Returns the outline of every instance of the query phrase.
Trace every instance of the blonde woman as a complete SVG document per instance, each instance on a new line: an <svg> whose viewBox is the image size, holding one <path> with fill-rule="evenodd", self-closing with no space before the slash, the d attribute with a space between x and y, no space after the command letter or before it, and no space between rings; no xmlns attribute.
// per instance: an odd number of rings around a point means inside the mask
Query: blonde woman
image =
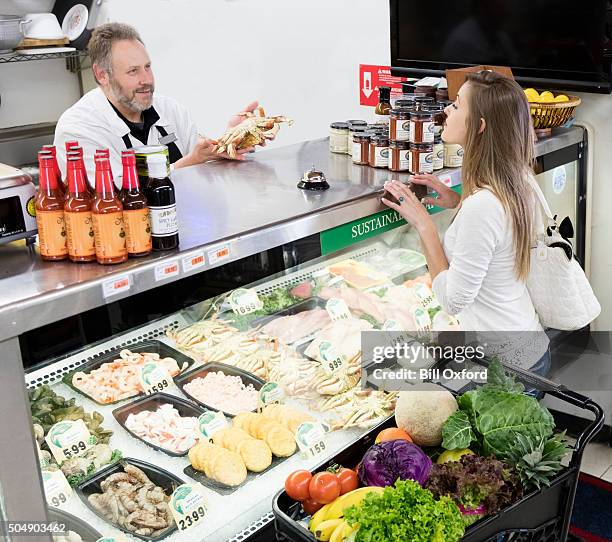
<svg viewBox="0 0 612 542"><path fill-rule="evenodd" d="M464 151L461 197L432 175L415 175L412 181L437 191L437 199L425 198L423 202L458 210L441 243L435 224L426 209L407 186L397 181L386 182L385 189L398 199L399 204L383 199L384 203L396 210L414 227L420 236L433 283L433 289L444 310L457 317L464 330L503 332L540 332L523 334L530 337L530 345L518 346L514 349L530 350L529 355L519 355L507 360L542 374L548 370L550 363L548 344L526 287L530 266L530 248L534 238L536 209L531 183L535 181L533 177L534 143L529 107L522 90L516 82L492 72L482 72L470 75L459 91L456 101L446 108L447 119L442 137L445 142L462 145Z"/></svg>

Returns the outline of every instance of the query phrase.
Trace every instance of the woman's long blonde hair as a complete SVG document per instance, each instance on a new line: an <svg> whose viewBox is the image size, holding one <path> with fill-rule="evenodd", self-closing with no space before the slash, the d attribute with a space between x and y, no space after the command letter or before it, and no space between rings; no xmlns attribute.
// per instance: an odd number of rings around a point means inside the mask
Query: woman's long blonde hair
<svg viewBox="0 0 612 542"><path fill-rule="evenodd" d="M535 142L528 102L522 89L515 81L493 72L484 71L467 77L470 86L469 103L469 113L466 123L467 135L465 144L462 171L464 198L483 188L488 188L499 198L513 226L513 243L516 255L515 274L519 280L526 280L530 267L530 251L534 229L534 201L529 179L533 176ZM481 119L485 120L486 128L480 133Z"/></svg>

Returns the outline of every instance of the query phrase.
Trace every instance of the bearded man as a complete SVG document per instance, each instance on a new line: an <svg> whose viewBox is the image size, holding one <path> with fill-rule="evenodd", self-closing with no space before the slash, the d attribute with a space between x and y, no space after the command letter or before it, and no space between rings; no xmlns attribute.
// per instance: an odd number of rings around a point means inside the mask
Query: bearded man
<svg viewBox="0 0 612 542"><path fill-rule="evenodd" d="M111 167L117 177L122 173L121 151L144 145L167 145L172 168L186 167L219 158L230 158L226 155L217 155L215 151L216 141L201 136L188 110L173 99L155 94L155 82L150 58L143 42L135 28L121 23L108 23L97 28L93 33L88 46L93 71L98 87L85 95L75 104L63 113L56 126L54 143L57 150L58 161L64 177L66 165L65 142L76 140L83 149L86 168L90 181L94 179L94 155L96 150L108 148L110 152ZM234 126L244 119L240 113L230 119L228 126ZM240 149L237 159L244 159L244 154L254 149ZM259 103L253 102L246 107L244 111L253 111Z"/></svg>

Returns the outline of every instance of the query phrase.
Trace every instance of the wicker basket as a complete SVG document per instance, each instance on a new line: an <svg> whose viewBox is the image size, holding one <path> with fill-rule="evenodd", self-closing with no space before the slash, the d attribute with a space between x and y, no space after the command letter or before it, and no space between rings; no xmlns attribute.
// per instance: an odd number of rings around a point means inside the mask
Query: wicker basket
<svg viewBox="0 0 612 542"><path fill-rule="evenodd" d="M581 103L581 98L574 96L568 96L569 101L565 102L539 103L530 103L530 108L535 130L549 129L562 126L571 118L577 106Z"/></svg>

